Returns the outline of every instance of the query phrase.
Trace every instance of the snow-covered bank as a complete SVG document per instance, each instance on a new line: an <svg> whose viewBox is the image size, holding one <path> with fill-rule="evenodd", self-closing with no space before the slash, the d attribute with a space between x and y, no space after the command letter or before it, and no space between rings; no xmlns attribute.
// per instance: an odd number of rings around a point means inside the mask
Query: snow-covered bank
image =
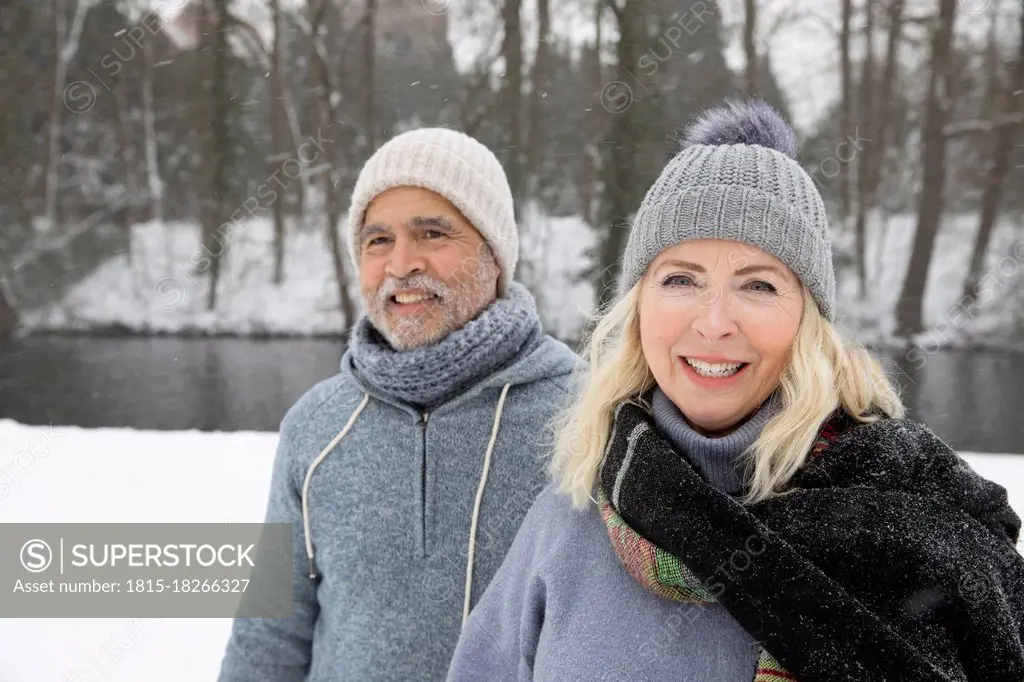
<svg viewBox="0 0 1024 682"><path fill-rule="evenodd" d="M292 229L287 240L283 284L272 284L272 223L261 217L228 236L216 310L206 311L208 265L197 225L188 223L142 224L134 229L134 262L130 267L124 254L114 257L73 287L60 302L24 314L24 328L29 331L118 331L132 333L256 335L338 335L345 325L337 305L337 292L327 244L321 229ZM1018 220L1006 216L994 232L976 305L962 303L961 290L977 225L976 214L945 216L930 269L924 305L925 332L912 341L894 338L894 311L911 254L916 218L911 215L892 215L882 240L882 222L875 215L868 225L868 286L864 300L860 300L852 260L852 234L835 231L840 325L858 339L880 346L916 345L931 352L936 346L1024 349L1024 284L1024 242ZM524 213L519 276L534 293L549 332L562 339L576 339L594 305L594 289L580 274L592 264L588 251L595 243L595 231L579 217L549 218L531 204ZM352 295L359 300L358 283L352 282Z"/></svg>
<svg viewBox="0 0 1024 682"><path fill-rule="evenodd" d="M191 223L146 223L133 227L133 264L122 254L115 256L77 284L59 302L24 314L23 324L26 331L115 331L148 334L156 333L254 335L339 335L345 326L337 303L338 295L328 244L321 228L298 229L292 223L286 242L283 283L279 286L272 283L273 224L267 217L240 222L239 228L226 235L216 309L207 311L209 257L202 247L199 227ZM554 218L543 215L530 206L521 233L520 275L537 296L539 308L549 330L561 338L572 338L593 303L593 287L579 280L577 273L588 264L584 254L594 241L592 230L577 217ZM352 297L359 299L358 281L350 274Z"/></svg>
<svg viewBox="0 0 1024 682"><path fill-rule="evenodd" d="M853 261L853 234L834 232L835 249L850 264L837 274L838 322L861 340L878 346L901 347L916 346L930 353L935 347L1024 349L1024 234L1019 217L1004 216L994 229L974 302L963 299L962 287L967 274L979 217L975 214L947 215L943 217L929 270L923 308L925 331L912 340L896 338L894 311L901 292L914 241L916 216L905 214L891 215L886 229L876 213L867 224L867 285L865 298L861 301Z"/></svg>
<svg viewBox="0 0 1024 682"><path fill-rule="evenodd" d="M247 432L217 433L145 431L122 429L85 429L74 427L31 427L0 419L0 514L0 523L77 521L82 522L262 522L277 434ZM7 682L179 682L214 682L232 621L225 619L0 619L0 680ZM963 454L979 473L1007 487L1015 510L1024 514L1024 455Z"/></svg>

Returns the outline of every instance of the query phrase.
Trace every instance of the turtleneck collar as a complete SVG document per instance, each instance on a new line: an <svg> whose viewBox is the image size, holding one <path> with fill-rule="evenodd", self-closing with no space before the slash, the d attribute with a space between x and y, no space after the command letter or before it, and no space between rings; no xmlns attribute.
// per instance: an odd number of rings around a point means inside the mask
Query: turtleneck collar
<svg viewBox="0 0 1024 682"><path fill-rule="evenodd" d="M782 405L772 396L767 400L735 430L723 437L709 437L698 432L689 425L678 408L659 387L654 389L651 402L654 420L659 430L671 443L698 471L705 480L718 489L729 494L736 494L742 491L744 479L741 456L757 439L766 423L777 414Z"/></svg>

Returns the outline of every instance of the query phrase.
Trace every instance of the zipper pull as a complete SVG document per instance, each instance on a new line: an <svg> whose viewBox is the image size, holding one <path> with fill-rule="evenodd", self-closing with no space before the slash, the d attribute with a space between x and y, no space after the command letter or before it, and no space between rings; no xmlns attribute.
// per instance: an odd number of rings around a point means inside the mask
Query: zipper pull
<svg viewBox="0 0 1024 682"><path fill-rule="evenodd" d="M421 422L424 427L427 425L428 418L429 416L429 412L423 412L421 416Z"/></svg>

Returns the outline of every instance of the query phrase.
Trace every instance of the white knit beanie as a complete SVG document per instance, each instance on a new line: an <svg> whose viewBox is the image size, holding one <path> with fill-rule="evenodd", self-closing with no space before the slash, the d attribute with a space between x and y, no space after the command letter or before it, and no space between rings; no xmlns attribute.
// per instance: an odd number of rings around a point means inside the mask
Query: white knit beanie
<svg viewBox="0 0 1024 682"><path fill-rule="evenodd" d="M498 295L503 297L514 274L519 254L519 242L511 190L500 162L488 148L468 135L446 128L424 128L403 133L391 139L377 150L362 168L353 191L348 219L350 257L357 270L359 266L359 248L358 235L363 223L366 208L376 196L389 189L402 186L413 186L428 189L442 196L458 209L480 234L493 251L501 270L498 282Z"/></svg>

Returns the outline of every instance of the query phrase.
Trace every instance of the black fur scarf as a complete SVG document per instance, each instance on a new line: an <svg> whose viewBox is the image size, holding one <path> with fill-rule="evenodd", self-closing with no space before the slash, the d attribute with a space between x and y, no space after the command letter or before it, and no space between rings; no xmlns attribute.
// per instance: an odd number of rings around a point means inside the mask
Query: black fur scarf
<svg viewBox="0 0 1024 682"><path fill-rule="evenodd" d="M1015 548L1022 521L1007 504L1006 489L979 476L927 427L909 420L888 419L861 425L838 412L822 429L830 431L827 448L809 459L790 482L789 493L747 506L711 487L658 433L648 412L636 403L623 403L616 412L615 427L600 480L620 515L632 528L677 557L707 584L722 588L716 598L755 639L801 682L858 680L1020 682L1024 679L1024 559Z"/></svg>

